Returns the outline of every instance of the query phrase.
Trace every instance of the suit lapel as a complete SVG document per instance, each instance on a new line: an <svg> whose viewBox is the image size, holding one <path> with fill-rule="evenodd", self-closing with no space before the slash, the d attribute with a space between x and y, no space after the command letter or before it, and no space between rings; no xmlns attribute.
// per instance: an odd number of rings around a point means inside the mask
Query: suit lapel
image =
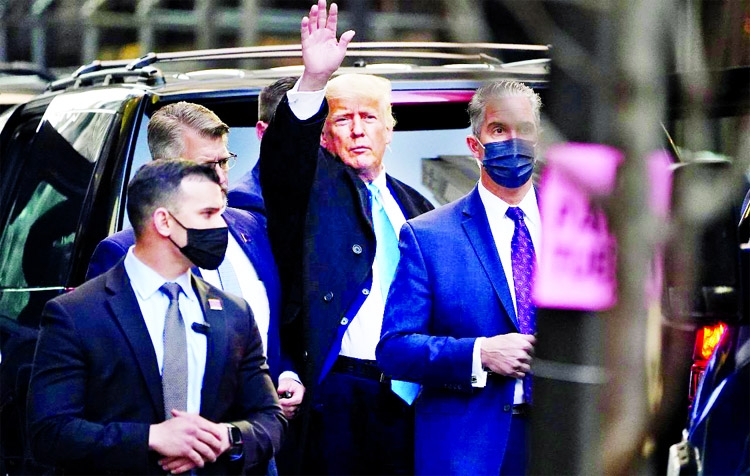
<svg viewBox="0 0 750 476"><path fill-rule="evenodd" d="M241 247L258 275L259 279L268 287L269 280L271 281L269 273L273 270L272 264L268 262L267 257L262 254L254 238L256 234L261 232L261 229L253 230L242 221L237 219L236 211L231 209L227 209L223 216L228 226L230 232Z"/></svg>
<svg viewBox="0 0 750 476"><path fill-rule="evenodd" d="M462 225L475 252L508 316L518 329L518 324L507 280L502 265L477 188L475 188L468 197L462 210L464 217Z"/></svg>
<svg viewBox="0 0 750 476"><path fill-rule="evenodd" d="M396 199L404 215L407 220L413 218L433 209L432 205L427 202L421 195L416 194L399 181L389 175L386 175L387 185L391 193Z"/></svg>
<svg viewBox="0 0 750 476"><path fill-rule="evenodd" d="M210 326L207 336L207 348L206 365L201 394L201 415L212 416L216 403L219 389L229 350L224 307L224 299L210 289L207 283L200 279L192 276L192 284L200 303L205 320Z"/></svg>
<svg viewBox="0 0 750 476"><path fill-rule="evenodd" d="M145 381L151 398L151 402L157 415L164 416L162 383L155 352L151 339L135 295L124 267L122 260L107 274L106 288L108 293L107 302L110 311L118 322L123 333L128 340L131 348Z"/></svg>

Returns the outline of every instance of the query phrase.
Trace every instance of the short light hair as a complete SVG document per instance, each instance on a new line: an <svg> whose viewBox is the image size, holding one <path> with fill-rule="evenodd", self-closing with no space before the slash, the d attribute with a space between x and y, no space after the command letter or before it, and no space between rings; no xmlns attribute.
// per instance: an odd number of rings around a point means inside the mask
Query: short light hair
<svg viewBox="0 0 750 476"><path fill-rule="evenodd" d="M226 138L230 128L214 113L206 107L196 104L183 101L165 106L156 111L150 119L147 133L149 149L153 160L182 157L184 150L183 132L187 129L195 132L204 137L211 138Z"/></svg>
<svg viewBox="0 0 750 476"><path fill-rule="evenodd" d="M298 78L294 77L284 77L267 86L262 89L258 99L258 120L266 123L270 122L280 101L287 92L293 88Z"/></svg>
<svg viewBox="0 0 750 476"><path fill-rule="evenodd" d="M486 106L490 101L505 97L526 97L531 104L537 131L539 131L541 122L540 115L540 110L542 105L540 96L531 88L520 82L507 80L485 83L476 91L471 100L468 107L468 112L470 119L473 134L478 137L484 120Z"/></svg>
<svg viewBox="0 0 750 476"><path fill-rule="evenodd" d="M391 84L389 80L381 77L367 74L343 74L330 79L326 88L326 100L339 99L364 99L377 101L380 105L384 120L387 127L392 129L395 125L395 118L393 117L391 105Z"/></svg>

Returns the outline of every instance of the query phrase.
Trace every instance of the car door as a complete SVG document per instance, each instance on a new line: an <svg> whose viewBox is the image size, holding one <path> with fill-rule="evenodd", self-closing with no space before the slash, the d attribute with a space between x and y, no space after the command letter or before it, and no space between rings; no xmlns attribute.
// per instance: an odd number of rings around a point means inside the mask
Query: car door
<svg viewBox="0 0 750 476"><path fill-rule="evenodd" d="M118 183L114 178L124 176L127 165L127 150L131 134L123 121L132 99L131 95L120 91L99 90L61 94L28 104L13 113L0 134L0 269L0 449L0 470L1 474L32 471L25 447L25 396L41 314L47 300L82 282L81 270L85 270L89 256L82 252L83 244L98 240L90 230L101 230L98 239L104 238L108 218L115 213L122 196L122 180ZM99 204L109 204L109 208L98 212ZM94 227L93 220L105 222Z"/></svg>

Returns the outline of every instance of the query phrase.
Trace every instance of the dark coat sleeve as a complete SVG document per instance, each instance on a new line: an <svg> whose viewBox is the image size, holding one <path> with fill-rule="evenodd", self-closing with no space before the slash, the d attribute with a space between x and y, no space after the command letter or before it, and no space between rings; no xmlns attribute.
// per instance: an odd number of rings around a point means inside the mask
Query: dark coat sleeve
<svg viewBox="0 0 750 476"><path fill-rule="evenodd" d="M149 424L140 422L120 422L98 423L86 419L88 364L84 345L80 342L83 338L77 330L71 313L55 299L47 304L42 317L42 325L36 352L27 405L28 422L32 451L36 459L45 464L65 466L84 467L92 471L104 471L114 468L134 474L145 474L150 472L148 442Z"/></svg>
<svg viewBox="0 0 750 476"><path fill-rule="evenodd" d="M382 328L383 335L376 349L377 361L385 373L396 378L438 387L449 387L471 392L471 370L473 349L475 338L456 338L445 332L436 332L433 316L436 300L433 280L436 276L430 276L423 251L411 225L408 221L401 230L399 246L401 257L386 305Z"/></svg>
<svg viewBox="0 0 750 476"><path fill-rule="evenodd" d="M260 182L266 209L268 235L279 272L282 293L281 326L281 352L292 360L298 370L303 367L302 325L289 325L300 316L303 298L303 284L302 279L305 225L310 196L318 165L320 149L320 137L328 111L326 101L313 117L302 121L296 118L290 108L285 96L278 107L261 142L260 167Z"/></svg>

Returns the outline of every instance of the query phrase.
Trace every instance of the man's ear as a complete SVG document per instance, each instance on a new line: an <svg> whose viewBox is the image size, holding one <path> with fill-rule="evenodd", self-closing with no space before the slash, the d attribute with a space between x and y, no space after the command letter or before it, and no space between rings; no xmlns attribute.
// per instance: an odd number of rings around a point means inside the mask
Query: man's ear
<svg viewBox="0 0 750 476"><path fill-rule="evenodd" d="M481 145L478 139L474 135L470 135L466 137L466 142L468 147L471 152L471 154L476 160L481 160L483 156L483 150Z"/></svg>
<svg viewBox="0 0 750 476"><path fill-rule="evenodd" d="M386 140L386 144L390 144L392 142L393 134L393 126L392 126L387 129Z"/></svg>
<svg viewBox="0 0 750 476"><path fill-rule="evenodd" d="M262 138L268 126L267 122L262 121L258 120L256 124L256 134L259 141L263 139Z"/></svg>
<svg viewBox="0 0 750 476"><path fill-rule="evenodd" d="M328 148L328 142L326 138L326 133L324 129L321 133L320 140L320 146L325 149L327 150Z"/></svg>
<svg viewBox="0 0 750 476"><path fill-rule="evenodd" d="M159 207L153 212L151 217L152 221L152 225L157 232L164 237L168 237L171 236L173 224L168 211L163 207Z"/></svg>

